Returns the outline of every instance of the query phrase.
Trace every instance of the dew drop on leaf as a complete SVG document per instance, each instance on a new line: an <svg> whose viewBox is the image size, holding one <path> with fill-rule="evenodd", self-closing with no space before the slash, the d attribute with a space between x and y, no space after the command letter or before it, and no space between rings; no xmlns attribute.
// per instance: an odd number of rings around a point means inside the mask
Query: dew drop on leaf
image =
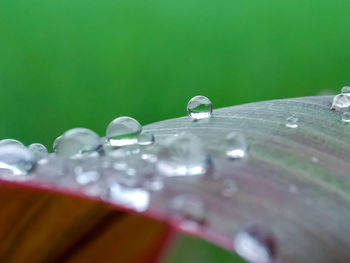
<svg viewBox="0 0 350 263"><path fill-rule="evenodd" d="M350 105L350 101L347 95L342 94L338 94L333 98L333 102L331 108L331 110L337 110L345 108L348 108Z"/></svg>
<svg viewBox="0 0 350 263"><path fill-rule="evenodd" d="M350 123L350 112L344 112L342 115L342 121L345 123Z"/></svg>
<svg viewBox="0 0 350 263"><path fill-rule="evenodd" d="M28 148L34 155L35 156L37 160L39 160L46 157L48 155L48 151L46 147L43 145L39 143L34 143L30 145L29 144Z"/></svg>
<svg viewBox="0 0 350 263"><path fill-rule="evenodd" d="M5 179L16 179L16 177L24 176L29 174L30 170L32 169L36 162L34 155L26 148L22 146L12 144L14 145L4 145L0 146L0 170Z"/></svg>
<svg viewBox="0 0 350 263"><path fill-rule="evenodd" d="M157 170L162 174L166 176L184 176L201 175L206 173L211 164L209 156L200 139L189 133L184 133L180 135L168 138L159 152L158 161L156 165Z"/></svg>
<svg viewBox="0 0 350 263"><path fill-rule="evenodd" d="M155 141L154 135L152 133L146 132L142 132L138 137L138 144L141 145L149 145L154 143Z"/></svg>
<svg viewBox="0 0 350 263"><path fill-rule="evenodd" d="M106 132L106 136L107 140L106 143L111 147L120 147L128 145L136 144L138 141L138 137L141 132L142 128L138 121L130 117L119 117L112 121L108 126Z"/></svg>
<svg viewBox="0 0 350 263"><path fill-rule="evenodd" d="M275 240L272 234L259 225L252 225L247 228L237 233L234 239L233 243L236 253L240 255L244 259L251 263L268 263L272 262L276 252L276 245Z"/></svg>
<svg viewBox="0 0 350 263"><path fill-rule="evenodd" d="M94 132L88 129L84 128L76 128L69 130L63 134L54 147L55 147L55 155L65 158L79 158L90 155L96 152L100 145L100 139L98 135Z"/></svg>
<svg viewBox="0 0 350 263"><path fill-rule="evenodd" d="M232 132L231 132L226 135L225 147L226 151L226 156L232 159L237 159L245 157L247 150L247 143L244 135L240 133Z"/></svg>
<svg viewBox="0 0 350 263"><path fill-rule="evenodd" d="M288 116L286 119L286 121L285 125L287 128L291 128L293 129L298 128L298 117L294 115L290 115L292 116Z"/></svg>
<svg viewBox="0 0 350 263"><path fill-rule="evenodd" d="M25 147L20 141L13 139L2 139L4 140L0 140L0 147L3 146L12 145Z"/></svg>
<svg viewBox="0 0 350 263"><path fill-rule="evenodd" d="M195 96L188 102L187 109L188 114L191 118L196 120L210 118L212 115L212 104L210 100L207 97L203 96Z"/></svg>

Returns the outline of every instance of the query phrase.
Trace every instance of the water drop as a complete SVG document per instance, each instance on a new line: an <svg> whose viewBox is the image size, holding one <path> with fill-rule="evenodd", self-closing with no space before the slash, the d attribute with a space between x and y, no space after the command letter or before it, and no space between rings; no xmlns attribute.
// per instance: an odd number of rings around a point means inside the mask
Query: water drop
<svg viewBox="0 0 350 263"><path fill-rule="evenodd" d="M96 181L100 178L100 174L95 170L86 170L81 166L76 166L74 169L74 171L76 175L76 179L77 183L81 185L85 185Z"/></svg>
<svg viewBox="0 0 350 263"><path fill-rule="evenodd" d="M275 253L276 247L274 238L271 233L267 232L260 226L256 225L252 225L246 229L241 231L237 233L234 239L233 245L236 252L238 254L244 259L251 263L268 263L272 262L273 258L275 257Z"/></svg>
<svg viewBox="0 0 350 263"><path fill-rule="evenodd" d="M0 147L2 146L6 146L11 145L25 147L20 141L13 139L2 139L4 140L0 140Z"/></svg>
<svg viewBox="0 0 350 263"><path fill-rule="evenodd" d="M350 123L350 112L344 112L342 115L342 121L345 123Z"/></svg>
<svg viewBox="0 0 350 263"><path fill-rule="evenodd" d="M29 144L28 148L34 155L35 156L37 160L39 160L46 157L48 155L48 151L46 147L43 145L39 143L34 143L30 145Z"/></svg>
<svg viewBox="0 0 350 263"><path fill-rule="evenodd" d="M201 200L194 196L190 195L178 195L171 200L169 204L169 209L174 218L174 219L178 219L190 221L197 224L203 224L205 223L205 219L206 213L204 204Z"/></svg>
<svg viewBox="0 0 350 263"><path fill-rule="evenodd" d="M62 138L62 136L60 136L56 138L53 144L53 148L54 152L56 151L57 147L58 144L59 146L60 141Z"/></svg>
<svg viewBox="0 0 350 263"><path fill-rule="evenodd" d="M294 116L296 115L292 115L288 117L287 116L285 126L289 128L297 128L298 126L298 117Z"/></svg>
<svg viewBox="0 0 350 263"><path fill-rule="evenodd" d="M112 147L120 147L128 145L136 144L138 141L138 136L141 132L142 128L138 121L130 117L119 117L111 122L108 126L106 132L107 144Z"/></svg>
<svg viewBox="0 0 350 263"><path fill-rule="evenodd" d="M141 133L138 137L138 144L141 145L149 145L154 143L155 139L153 134L148 132L145 132Z"/></svg>
<svg viewBox="0 0 350 263"><path fill-rule="evenodd" d="M166 176L184 176L201 175L206 173L211 164L209 156L202 143L200 139L189 133L185 133L178 136L168 138L159 152L158 161L156 164L157 170L162 174Z"/></svg>
<svg viewBox="0 0 350 263"><path fill-rule="evenodd" d="M55 152L58 156L66 158L79 158L90 155L96 152L99 147L100 143L100 139L98 135L94 132L88 129L84 128L76 128L69 130L63 134L54 147L55 148Z"/></svg>
<svg viewBox="0 0 350 263"><path fill-rule="evenodd" d="M333 104L332 102L331 110L337 110L347 108L350 106L350 100L348 99L348 95L341 94L337 94L333 99Z"/></svg>
<svg viewBox="0 0 350 263"><path fill-rule="evenodd" d="M133 209L139 212L143 212L143 211L147 210L150 202L150 193L144 189L140 188L135 188L125 187L119 184L115 183L109 186L109 200L119 205L125 206L129 208Z"/></svg>
<svg viewBox="0 0 350 263"><path fill-rule="evenodd" d="M6 178L10 179L14 179L17 177L24 176L28 175L28 174L35 164L36 162L34 155L26 148L22 146L18 145L2 145L0 148L0 173Z"/></svg>
<svg viewBox="0 0 350 263"><path fill-rule="evenodd" d="M212 104L210 100L207 97L203 96L195 96L188 102L187 109L188 114L191 118L196 120L210 118L212 114Z"/></svg>
<svg viewBox="0 0 350 263"><path fill-rule="evenodd" d="M341 94L348 96L350 96L350 87L348 86L344 86L341 91Z"/></svg>
<svg viewBox="0 0 350 263"><path fill-rule="evenodd" d="M244 135L240 133L233 132L229 132L231 133L227 134L225 143L226 153L227 156L232 159L236 159L245 157L247 150L247 143Z"/></svg>

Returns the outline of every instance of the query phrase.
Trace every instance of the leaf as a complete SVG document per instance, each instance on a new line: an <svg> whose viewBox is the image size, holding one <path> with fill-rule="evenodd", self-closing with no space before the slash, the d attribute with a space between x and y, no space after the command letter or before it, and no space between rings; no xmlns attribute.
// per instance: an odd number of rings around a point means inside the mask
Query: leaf
<svg viewBox="0 0 350 263"><path fill-rule="evenodd" d="M350 127L342 122L340 113L330 111L331 97L308 97L255 103L215 110L212 119L193 122L187 117L169 120L145 126L144 130L154 133L158 144L163 144L168 137L183 132L189 132L202 140L211 157L212 169L207 174L200 176L184 176L166 177L164 189L151 192L150 196L138 195L144 202L142 208L121 200L111 200L102 193L91 195L96 189L74 183L73 167L77 165L91 165L95 159L62 161L54 158L33 172L33 181L2 185L3 196L0 201L4 205L8 202L0 217L3 226L8 225L1 231L3 237L9 236L8 241L0 245L1 254L5 259L17 256L16 263L27 257L34 259L30 262L43 262L48 259L56 259L68 254L68 258L77 262L93 256L97 258L103 254L102 250L109 248L111 243L108 238L100 243L94 237L87 243L96 245L80 247L81 237L100 222L107 212L114 214L116 227L125 234L115 239L115 252L135 256L134 251L127 253L125 247L139 249L135 239L140 237L141 251L154 251L141 240L148 235L159 241L167 230L165 225L139 215L150 216L162 222L167 222L180 231L206 239L227 249L232 250L235 235L247 226L257 223L271 231L277 247L275 262L289 263L294 262L350 262L350 254L346 248L350 246L350 193ZM169 210L169 203L178 195L193 196L203 204L205 213L202 219L181 217ZM226 134L232 131L245 134L248 145L248 155L242 160L229 160L224 152ZM144 228L131 221L123 225L119 213L136 212L125 217L145 220ZM299 118L297 129L290 129L285 126L286 118L294 114ZM235 188L229 195L223 194L227 186L228 178ZM145 262L156 254L144 252L138 259ZM112 206L120 212L110 212L108 206L100 202L100 198L106 203L111 202ZM112 174L112 170L103 170L104 178ZM106 158L96 159L101 167ZM14 255L14 248L18 251L23 251L23 255ZM97 189L106 189L106 184L100 184ZM40 191L30 190L22 186L41 189ZM51 246L40 253L48 242ZM38 233L43 233L44 238L40 239ZM132 257L129 262L138 262ZM110 260L112 253L105 256ZM92 200L80 199L84 196ZM46 225L52 219L54 223ZM4 233L10 228L9 234Z"/></svg>

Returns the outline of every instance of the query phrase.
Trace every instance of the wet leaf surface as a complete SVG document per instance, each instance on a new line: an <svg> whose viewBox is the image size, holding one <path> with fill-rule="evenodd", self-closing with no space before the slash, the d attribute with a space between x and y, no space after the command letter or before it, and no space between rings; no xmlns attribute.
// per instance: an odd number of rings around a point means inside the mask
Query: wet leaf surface
<svg viewBox="0 0 350 263"><path fill-rule="evenodd" d="M212 118L194 121L186 117L159 122L145 126L144 131L153 133L157 144L163 144L168 138L183 132L190 133L203 142L203 146L210 157L210 167L204 174L187 176L164 176L164 187L153 191L137 191L136 199L130 198L130 194L122 200L110 198L106 178L113 175L113 169L102 169L100 182L87 187L74 183L74 167L92 165L94 161L101 166L107 157L84 160L61 160L53 158L46 164L36 167L32 175L33 179L25 182L12 182L3 184L0 196L3 209L0 214L2 242L0 255L10 262L22 262L27 257L33 258L32 262L46 262L46 259L71 262L82 262L87 258L98 258L104 256L111 262L119 250L127 259L119 262L151 262L160 248L160 244L168 230L164 221L179 230L208 240L229 250L234 250L235 235L249 225L258 224L271 234L276 246L273 262L350 262L350 254L346 249L350 244L350 174L350 126L341 121L341 113L330 111L332 97L310 97L254 103L214 110ZM247 145L247 155L234 161L226 156L226 135L231 132L244 134ZM173 209L170 204L177 196L186 196L185 200L192 200L190 207ZM294 114L298 119L298 128L286 128L286 119ZM117 188L117 194L126 193ZM145 244L144 239L155 241ZM105 232L107 237L97 238ZM100 250L112 251L106 254ZM49 243L48 249L42 249ZM121 212L111 212L115 209ZM33 188L42 190L29 190Z"/></svg>

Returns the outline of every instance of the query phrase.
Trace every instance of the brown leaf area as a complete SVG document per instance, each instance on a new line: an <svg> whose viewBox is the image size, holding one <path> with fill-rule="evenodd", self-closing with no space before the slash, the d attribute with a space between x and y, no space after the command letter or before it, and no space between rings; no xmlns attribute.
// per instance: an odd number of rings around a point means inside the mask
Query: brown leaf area
<svg viewBox="0 0 350 263"><path fill-rule="evenodd" d="M125 263L148 262L154 262L162 248L170 228L164 223L136 214L116 211L108 205L103 203L71 196L5 184L0 187L0 262L13 263L29 262L33 263L50 262L56 263L61 262L77 263L84 262L121 262Z"/></svg>

